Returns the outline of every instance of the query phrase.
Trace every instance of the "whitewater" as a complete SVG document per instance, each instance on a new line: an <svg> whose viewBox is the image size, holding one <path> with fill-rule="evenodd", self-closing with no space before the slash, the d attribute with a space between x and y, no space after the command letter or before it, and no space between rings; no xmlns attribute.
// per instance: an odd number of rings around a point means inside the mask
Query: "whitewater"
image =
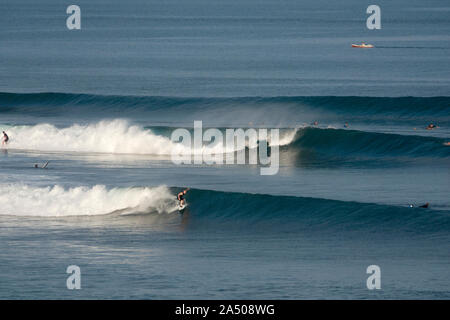
<svg viewBox="0 0 450 320"><path fill-rule="evenodd" d="M120 188L114 188L108 189L103 185L95 185L91 187L86 187L82 186L66 189L58 185L47 187L37 187L20 184L11 184L7 185L0 185L0 199L1 215L8 215L52 217L95 215L101 215L115 213L125 214L134 213L169 213L177 211L178 202L176 200L176 196L172 194L168 188L163 186L152 188L148 187Z"/></svg>
<svg viewBox="0 0 450 320"><path fill-rule="evenodd" d="M181 144L171 140L170 136L159 135L139 125L133 125L129 121L121 119L106 120L91 124L82 125L76 124L63 128L59 128L51 124L46 123L29 126L13 126L3 125L2 128L7 131L10 138L7 148L22 150L31 150L48 151L129 154L166 155L185 152L189 150ZM203 147L191 150L193 154L200 153L227 153L240 150L238 145L227 146L223 140L218 143L210 144L205 143ZM297 129L290 129L281 136L278 145L282 146L288 144L294 139ZM252 143L247 139L245 146L249 148L257 148L256 141ZM166 130L175 130L176 128Z"/></svg>

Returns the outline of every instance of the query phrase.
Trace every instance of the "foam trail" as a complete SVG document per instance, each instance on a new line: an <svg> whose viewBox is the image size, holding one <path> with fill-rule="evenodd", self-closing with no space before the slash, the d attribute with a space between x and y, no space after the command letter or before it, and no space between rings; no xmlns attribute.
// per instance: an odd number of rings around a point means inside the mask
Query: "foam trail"
<svg viewBox="0 0 450 320"><path fill-rule="evenodd" d="M50 217L84 215L99 215L111 213L118 210L124 210L123 214L152 212L165 213L176 211L177 203L175 196L171 194L169 189L163 186L151 188L147 187L137 188L116 188L108 189L102 185L98 185L91 187L85 187L83 186L67 189L57 185L49 187L35 187L24 185L11 184L9 185L0 185L0 214L5 215L28 216L46 216Z"/></svg>

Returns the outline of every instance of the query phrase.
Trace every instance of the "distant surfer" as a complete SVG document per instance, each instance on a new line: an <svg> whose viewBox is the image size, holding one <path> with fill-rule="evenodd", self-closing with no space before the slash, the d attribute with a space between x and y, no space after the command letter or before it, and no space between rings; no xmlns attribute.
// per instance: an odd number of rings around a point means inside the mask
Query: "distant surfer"
<svg viewBox="0 0 450 320"><path fill-rule="evenodd" d="M438 127L434 124L432 123L431 123L425 128L428 130L432 130Z"/></svg>
<svg viewBox="0 0 450 320"><path fill-rule="evenodd" d="M347 121L344 125L344 128L348 128L349 126L348 122Z"/></svg>
<svg viewBox="0 0 450 320"><path fill-rule="evenodd" d="M9 139L9 138L5 131L3 131L3 136L2 145L4 145L8 143Z"/></svg>
<svg viewBox="0 0 450 320"><path fill-rule="evenodd" d="M189 189L190 188L188 188L184 190L179 193L178 192L177 199L179 202L180 207L181 206L184 206L186 202L184 198L184 197Z"/></svg>
<svg viewBox="0 0 450 320"><path fill-rule="evenodd" d="M48 161L40 168L45 169L46 169L48 165L49 161ZM35 163L34 168L39 168L38 164L36 164Z"/></svg>
<svg viewBox="0 0 450 320"><path fill-rule="evenodd" d="M429 204L428 202L422 205L418 206L418 208L429 208ZM412 204L409 205L410 208L414 208L415 206Z"/></svg>

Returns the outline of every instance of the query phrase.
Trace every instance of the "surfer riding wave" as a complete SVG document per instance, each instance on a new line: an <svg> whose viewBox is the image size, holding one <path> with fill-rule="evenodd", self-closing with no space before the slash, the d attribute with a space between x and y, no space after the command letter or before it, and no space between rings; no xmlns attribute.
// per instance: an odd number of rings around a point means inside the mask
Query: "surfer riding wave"
<svg viewBox="0 0 450 320"><path fill-rule="evenodd" d="M179 193L178 192L177 199L179 202L180 207L184 206L186 203L186 202L184 198L184 197L189 189L190 188L188 188L184 190Z"/></svg>
<svg viewBox="0 0 450 320"><path fill-rule="evenodd" d="M3 131L3 136L2 145L4 145L8 143L9 139L9 138L5 131Z"/></svg>

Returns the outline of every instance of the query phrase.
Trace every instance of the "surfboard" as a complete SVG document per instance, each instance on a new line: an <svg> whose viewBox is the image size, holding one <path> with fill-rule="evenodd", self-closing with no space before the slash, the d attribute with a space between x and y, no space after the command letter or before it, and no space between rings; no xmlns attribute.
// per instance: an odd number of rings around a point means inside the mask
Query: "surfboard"
<svg viewBox="0 0 450 320"><path fill-rule="evenodd" d="M178 207L178 211L181 213L183 213L184 209L187 207L187 203L186 202L182 205L179 205Z"/></svg>
<svg viewBox="0 0 450 320"><path fill-rule="evenodd" d="M370 44L352 44L352 47L355 48L374 48L374 46Z"/></svg>

